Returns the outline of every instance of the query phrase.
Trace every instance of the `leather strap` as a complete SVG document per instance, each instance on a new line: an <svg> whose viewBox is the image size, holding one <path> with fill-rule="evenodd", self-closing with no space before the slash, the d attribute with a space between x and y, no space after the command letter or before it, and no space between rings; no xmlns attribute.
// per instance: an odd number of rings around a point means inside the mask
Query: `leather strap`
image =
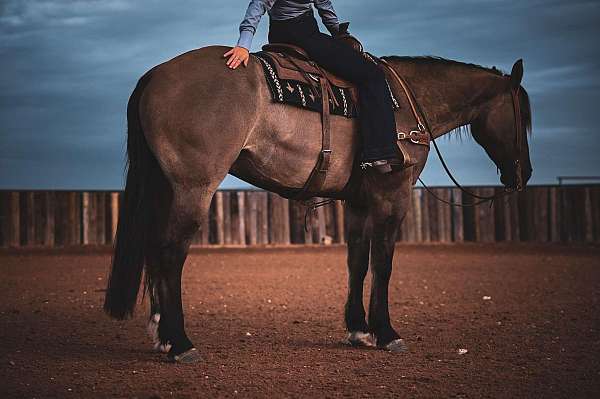
<svg viewBox="0 0 600 399"><path fill-rule="evenodd" d="M329 169L331 154L331 138L330 123L329 90L332 90L325 77L321 77L320 81L321 85L321 91L323 108L322 117L322 143L320 172L326 173Z"/></svg>
<svg viewBox="0 0 600 399"><path fill-rule="evenodd" d="M294 199L299 200L304 200L313 197L322 187L325 181L326 175L331 162L331 137L330 122L329 93L327 81L325 77L320 77L321 94L322 104L322 145L319 157L304 186L298 194L294 195Z"/></svg>
<svg viewBox="0 0 600 399"><path fill-rule="evenodd" d="M414 130L407 134L402 135L403 131L398 133L398 140L406 139L410 139L412 143L418 144L429 145L430 131L424 115L420 114L415 97L406 81L399 75L385 59L379 58L378 60L387 68L398 83L399 83L403 90L411 108L413 114L417 123L417 130Z"/></svg>

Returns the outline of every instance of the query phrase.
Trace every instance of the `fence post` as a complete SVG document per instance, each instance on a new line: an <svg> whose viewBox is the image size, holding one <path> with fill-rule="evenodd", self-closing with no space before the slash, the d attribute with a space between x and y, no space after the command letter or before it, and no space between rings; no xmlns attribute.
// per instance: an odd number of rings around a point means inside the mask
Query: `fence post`
<svg viewBox="0 0 600 399"><path fill-rule="evenodd" d="M45 198L45 213L46 221L45 225L44 238L43 242L45 246L52 247L55 245L55 210L56 208L55 197L56 199L55 192L51 191L46 193Z"/></svg>
<svg viewBox="0 0 600 399"><path fill-rule="evenodd" d="M224 237L225 236L224 231L224 220L223 197L223 192L217 191L214 196L216 217L216 244L223 245L225 240Z"/></svg>
<svg viewBox="0 0 600 399"><path fill-rule="evenodd" d="M452 210L452 240L455 242L464 242L463 217L463 209L459 206L455 206ZM458 204L462 204L462 192L459 188L455 188L451 189L451 197L453 202Z"/></svg>
<svg viewBox="0 0 600 399"><path fill-rule="evenodd" d="M245 194L243 191L239 191L235 194L237 195L238 213L238 239L240 245L246 245L245 226Z"/></svg>
<svg viewBox="0 0 600 399"><path fill-rule="evenodd" d="M11 192L8 197L9 207L8 205L9 212L8 216L9 220L9 226L8 245L12 247L19 247L20 245L20 192Z"/></svg>

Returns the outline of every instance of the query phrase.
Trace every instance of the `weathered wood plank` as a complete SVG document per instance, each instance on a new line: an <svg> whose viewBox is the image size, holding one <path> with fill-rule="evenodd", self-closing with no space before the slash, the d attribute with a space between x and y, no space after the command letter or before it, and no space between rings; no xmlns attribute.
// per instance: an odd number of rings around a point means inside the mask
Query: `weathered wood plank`
<svg viewBox="0 0 600 399"><path fill-rule="evenodd" d="M334 210L335 206L335 203L331 203L324 207L325 226L326 234L326 238L327 244L331 244L334 242L336 233L335 218Z"/></svg>
<svg viewBox="0 0 600 399"><path fill-rule="evenodd" d="M421 226L422 242L431 242L430 224L429 203L430 198L430 194L424 191L420 197L421 211Z"/></svg>
<svg viewBox="0 0 600 399"><path fill-rule="evenodd" d="M31 246L35 244L35 226L34 193L30 191L25 191L21 193L21 231L22 233L20 243L24 246Z"/></svg>
<svg viewBox="0 0 600 399"><path fill-rule="evenodd" d="M454 206L456 207L452 207L452 242L464 242L463 212L463 208L459 206ZM462 204L462 191L457 188L451 189L451 194L452 202L458 204Z"/></svg>
<svg viewBox="0 0 600 399"><path fill-rule="evenodd" d="M441 201L436 200L437 204L438 232L438 240L443 243L451 242L451 210L449 205ZM437 190L438 197L445 201L449 202L451 198L451 193L449 189L441 188Z"/></svg>
<svg viewBox="0 0 600 399"><path fill-rule="evenodd" d="M232 223L231 200L231 193L228 191L222 191L223 211L223 241L225 245L232 245L232 233L231 229Z"/></svg>
<svg viewBox="0 0 600 399"><path fill-rule="evenodd" d="M21 213L20 192L14 192L9 195L10 228L9 241L9 245L12 247L17 247L21 245Z"/></svg>
<svg viewBox="0 0 600 399"><path fill-rule="evenodd" d="M268 244L269 240L269 224L268 215L269 217L268 208L268 195L266 191L261 191L255 193L257 197L257 207L258 211L257 218L257 239L258 243L263 244Z"/></svg>
<svg viewBox="0 0 600 399"><path fill-rule="evenodd" d="M249 245L257 245L257 234L258 226L257 228L258 214L257 193L250 190L247 194L247 199L249 207L249 218L247 221L248 223L246 227L248 231L249 235Z"/></svg>
<svg viewBox="0 0 600 399"><path fill-rule="evenodd" d="M439 242L439 224L438 209L437 205L438 201L434 196L429 193L426 194L427 200L428 213L429 225L429 241L434 242ZM436 195L438 195L438 190L431 188L432 192Z"/></svg>
<svg viewBox="0 0 600 399"><path fill-rule="evenodd" d="M490 204L487 202L477 206L476 215L477 222L476 223L477 228L476 233L476 241L481 242L495 242L495 231L494 210L490 208ZM492 196L494 192L493 188L482 187L475 190L478 195L484 197Z"/></svg>
<svg viewBox="0 0 600 399"><path fill-rule="evenodd" d="M9 192L3 191L0 190L0 248L8 247L9 224L9 220L8 199Z"/></svg>
<svg viewBox="0 0 600 399"><path fill-rule="evenodd" d="M107 194L104 192L97 192L96 195L96 245L102 245L106 244L106 200Z"/></svg>
<svg viewBox="0 0 600 399"><path fill-rule="evenodd" d="M48 247L55 247L55 228L56 206L56 197L55 192L51 191L46 193L44 200L45 206L45 216L46 222L44 228L44 235L43 244Z"/></svg>
<svg viewBox="0 0 600 399"><path fill-rule="evenodd" d="M584 233L584 242L594 242L593 217L592 207L591 190L589 187L584 187L584 207L583 211Z"/></svg>
<svg viewBox="0 0 600 399"><path fill-rule="evenodd" d="M237 236L237 240L238 244L243 245L247 245L246 236L246 231L245 218L246 212L245 193L242 191L236 193L237 199L237 231L238 229Z"/></svg>
<svg viewBox="0 0 600 399"><path fill-rule="evenodd" d="M279 198L282 206L281 209L282 220L281 221L283 227L282 230L282 243L288 245L286 244L290 244L291 240L290 213L290 208L289 210L290 203L289 199Z"/></svg>
<svg viewBox="0 0 600 399"><path fill-rule="evenodd" d="M478 221L477 212L474 206L471 206L475 203L474 198L469 195L463 193L462 197L465 207L462 208L463 214L463 221L464 241L476 241L478 234ZM474 190L474 188L469 188L469 190Z"/></svg>
<svg viewBox="0 0 600 399"><path fill-rule="evenodd" d="M590 188L593 220L594 242L599 242L600 240L600 186L594 186Z"/></svg>
<svg viewBox="0 0 600 399"><path fill-rule="evenodd" d="M519 240L525 242L530 240L529 233L528 220L529 212L527 198L528 192L526 188L525 190L517 193L518 214L519 228Z"/></svg>
<svg viewBox="0 0 600 399"><path fill-rule="evenodd" d="M505 196L498 200L498 209L499 217L502 221L502 230L501 234L502 240L507 241L512 241L519 238L512 237L512 228L511 207L510 196Z"/></svg>
<svg viewBox="0 0 600 399"><path fill-rule="evenodd" d="M533 189L535 206L533 213L533 219L535 234L535 240L538 242L547 242L549 239L549 225L548 221L549 217L548 212L548 189L544 187L537 187Z"/></svg>
<svg viewBox="0 0 600 399"><path fill-rule="evenodd" d="M46 191L35 191L33 194L33 200L34 218L33 225L34 223L33 240L32 245L39 246L43 246L44 244L45 233L46 217Z"/></svg>
<svg viewBox="0 0 600 399"><path fill-rule="evenodd" d="M213 200L215 204L216 240L216 244L223 245L225 240L224 237L225 236L224 229L224 220L223 197L223 192L217 191L214 196Z"/></svg>
<svg viewBox="0 0 600 399"><path fill-rule="evenodd" d="M315 219L313 210L308 210L306 206L303 206L305 217L305 223L303 223L304 243L307 244L314 244L314 236L313 232L315 223L314 220Z"/></svg>
<svg viewBox="0 0 600 399"><path fill-rule="evenodd" d="M421 198L424 194L423 189L418 188L414 188L411 194L411 219L413 226L410 231L412 232L408 238L415 242L423 242L423 202Z"/></svg>
<svg viewBox="0 0 600 399"><path fill-rule="evenodd" d="M82 218L83 240L82 244L86 245L90 243L90 239L91 229L90 225L91 215L91 208L90 210L91 204L90 193L84 192L82 195Z"/></svg>
<svg viewBox="0 0 600 399"><path fill-rule="evenodd" d="M323 206L317 208L316 213L317 211L317 242L320 244L327 244L328 239L326 229L325 210Z"/></svg>
<svg viewBox="0 0 600 399"><path fill-rule="evenodd" d="M552 242L556 242L560 241L561 237L560 232L560 221L559 217L560 213L560 190L556 187L551 187L549 190L549 211L548 209L549 217L549 240Z"/></svg>
<svg viewBox="0 0 600 399"><path fill-rule="evenodd" d="M289 201L290 218L291 222L290 228L291 232L291 242L294 244L299 244L304 243L305 238L304 231L304 211L305 207L297 201Z"/></svg>

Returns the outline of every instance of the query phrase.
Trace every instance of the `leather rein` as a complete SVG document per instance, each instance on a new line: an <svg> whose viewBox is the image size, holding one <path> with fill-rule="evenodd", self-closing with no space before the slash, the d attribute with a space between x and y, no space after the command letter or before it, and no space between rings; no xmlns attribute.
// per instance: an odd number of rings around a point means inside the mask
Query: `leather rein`
<svg viewBox="0 0 600 399"><path fill-rule="evenodd" d="M427 119L411 89L407 83L384 58L379 58L369 55L377 60L389 70L392 75L402 88L407 98L413 114L417 123L417 127L418 131L411 131L410 135L421 134L426 133L433 144L439 159L445 171L456 187L469 196L478 200L472 204L462 204L448 201L439 197L418 177L418 180L423 186L432 196L440 201L450 205L463 207L468 206L475 206L490 201L490 207L493 201L513 192L514 191L522 191L523 187L522 183L521 165L520 161L522 149L523 135L523 130L519 95L520 87L510 89L511 93L515 120L516 142L517 156L514 162L516 179L516 189L505 187L503 192L490 196L482 196L472 192L463 187L452 174L447 165L438 147ZM398 136L399 139L406 138Z"/></svg>

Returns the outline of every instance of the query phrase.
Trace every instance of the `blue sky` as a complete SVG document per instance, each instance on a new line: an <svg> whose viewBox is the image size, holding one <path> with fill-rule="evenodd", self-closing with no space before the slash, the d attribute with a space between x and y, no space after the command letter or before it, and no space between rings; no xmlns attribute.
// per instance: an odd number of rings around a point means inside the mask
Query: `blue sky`
<svg viewBox="0 0 600 399"><path fill-rule="evenodd" d="M249 0L158 1L154 0L54 1L1 0L0 6L0 188L81 189L116 189L122 187L126 102L138 78L151 67L188 50L213 44L232 45L237 41L237 28ZM362 40L368 50L377 55L437 55L509 70L516 58L525 60L524 85L531 95L534 112L534 134L530 142L534 172L532 184L554 183L556 175L600 175L599 151L600 93L600 1L423 0L419 1L334 0L333 4L342 21L351 21L351 31ZM497 172L482 150L471 140L458 141L441 139L441 148L459 179L467 184L498 184ZM423 176L430 185L444 185L449 183L433 153ZM254 42L254 51L266 40L267 20L265 16ZM244 182L228 176L222 187L245 187Z"/></svg>

